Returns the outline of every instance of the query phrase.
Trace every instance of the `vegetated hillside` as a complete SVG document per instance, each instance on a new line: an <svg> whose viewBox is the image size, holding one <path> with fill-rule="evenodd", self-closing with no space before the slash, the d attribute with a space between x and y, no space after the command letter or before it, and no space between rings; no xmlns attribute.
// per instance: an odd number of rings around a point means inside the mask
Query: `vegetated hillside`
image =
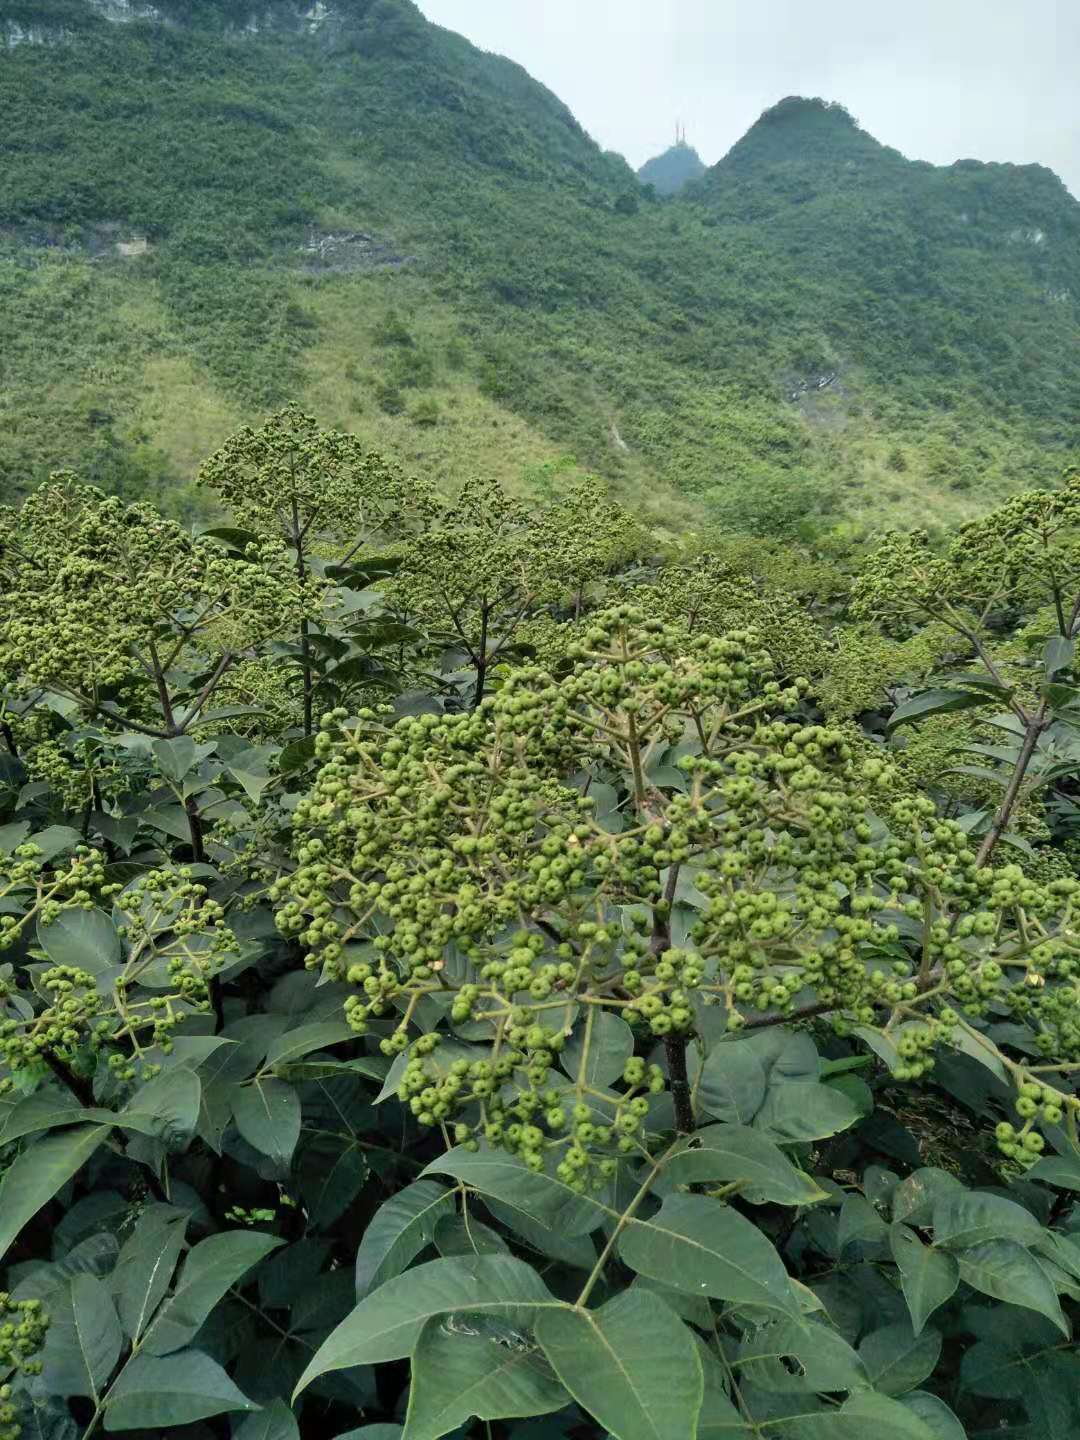
<svg viewBox="0 0 1080 1440"><path fill-rule="evenodd" d="M914 165L862 133L842 110L813 101L784 101L682 198L652 201L621 158L601 152L557 99L516 66L424 21L409 0L138 5L127 0L6 0L0 114L6 147L0 197L0 485L17 491L57 464L76 464L93 479L187 503L184 487L198 459L240 422L291 396L447 485L476 470L550 489L570 454L675 523L710 516L736 528L786 530L829 514L901 520L949 519L1021 484L1054 479L1078 451L1080 206L1039 167Z"/></svg>
<svg viewBox="0 0 1080 1440"><path fill-rule="evenodd" d="M640 167L637 173L642 184L652 186L656 193L662 196L670 196L679 192L691 181L699 179L705 174L707 167L696 150L684 141L679 141L662 153L653 157Z"/></svg>

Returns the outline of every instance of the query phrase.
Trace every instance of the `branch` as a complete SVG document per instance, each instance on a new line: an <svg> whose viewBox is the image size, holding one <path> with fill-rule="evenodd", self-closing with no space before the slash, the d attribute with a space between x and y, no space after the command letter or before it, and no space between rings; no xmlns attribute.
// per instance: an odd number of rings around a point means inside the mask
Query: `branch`
<svg viewBox="0 0 1080 1440"><path fill-rule="evenodd" d="M1022 746L1006 791L989 830L977 854L976 864L979 868L986 864L1007 826L1017 803L1025 776L1041 735L1048 725L1047 705L1044 700L1036 713L1027 719L1027 727Z"/></svg>

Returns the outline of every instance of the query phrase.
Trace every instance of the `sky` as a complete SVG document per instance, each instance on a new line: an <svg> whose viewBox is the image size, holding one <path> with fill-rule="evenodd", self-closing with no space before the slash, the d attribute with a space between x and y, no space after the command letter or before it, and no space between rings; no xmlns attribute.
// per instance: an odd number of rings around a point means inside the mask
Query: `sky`
<svg viewBox="0 0 1080 1440"><path fill-rule="evenodd" d="M788 94L816 96L843 103L870 134L912 158L945 164L961 158L1047 164L1080 196L1080 0L416 0L428 19L464 34L479 47L511 57L557 94L602 147L619 151L636 167L672 142L677 119L708 165L718 160L765 109Z"/></svg>

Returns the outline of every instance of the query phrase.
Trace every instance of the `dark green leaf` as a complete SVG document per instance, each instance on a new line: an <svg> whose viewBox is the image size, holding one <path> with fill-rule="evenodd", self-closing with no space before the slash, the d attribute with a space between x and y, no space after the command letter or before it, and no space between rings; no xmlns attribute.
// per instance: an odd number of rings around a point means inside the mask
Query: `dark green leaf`
<svg viewBox="0 0 1080 1440"><path fill-rule="evenodd" d="M46 1297L50 1321L45 1351L42 1382L50 1394L67 1397L81 1396L96 1400L106 1386L120 1357L123 1346L123 1336L113 1300L107 1285L92 1272L79 1271L62 1291Z"/></svg>
<svg viewBox="0 0 1080 1440"><path fill-rule="evenodd" d="M762 1063L749 1045L735 1041L716 1044L706 1058L696 1084L696 1099L705 1112L720 1121L748 1124L759 1110L766 1094L766 1075Z"/></svg>
<svg viewBox="0 0 1080 1440"><path fill-rule="evenodd" d="M264 1068L268 1070L281 1070L310 1053L352 1040L356 1040L356 1032L344 1021L328 1020L300 1026L283 1034L272 1042L265 1057Z"/></svg>
<svg viewBox="0 0 1080 1440"><path fill-rule="evenodd" d="M406 1440L438 1440L473 1417L485 1420L533 1416L560 1410L570 1403L570 1397L555 1376L543 1352L529 1336L495 1320L464 1315L448 1315L427 1321L412 1356L412 1374L405 1430Z"/></svg>
<svg viewBox="0 0 1080 1440"><path fill-rule="evenodd" d="M473 1259L461 1257L433 1260L395 1277L363 1300L323 1343L300 1379L298 1393L321 1375L355 1365L381 1363L409 1356L428 1319L453 1311L494 1315L513 1327L530 1327L539 1307L557 1305L534 1268L510 1256L483 1256Z"/></svg>
<svg viewBox="0 0 1080 1440"><path fill-rule="evenodd" d="M933 1209L934 1244L956 1250L994 1239L1010 1240L1024 1246L1037 1245L1043 1236L1043 1227L1028 1210L1005 1197L977 1192L958 1191L938 1198Z"/></svg>
<svg viewBox="0 0 1080 1440"><path fill-rule="evenodd" d="M1061 634L1050 637L1045 646L1042 657L1045 677L1048 681L1060 672L1073 666L1075 655L1075 643Z"/></svg>
<svg viewBox="0 0 1080 1440"><path fill-rule="evenodd" d="M105 1140L109 1133L109 1126L83 1125L55 1134L49 1134L22 1152L6 1170L0 1183L0 1260L4 1256L24 1226L82 1166Z"/></svg>
<svg viewBox="0 0 1080 1440"><path fill-rule="evenodd" d="M900 1182L892 1194L892 1217L894 1221L905 1221L913 1226L926 1227L930 1225L935 1205L944 1197L962 1191L964 1187L956 1177L948 1172L934 1167L924 1167L917 1170Z"/></svg>
<svg viewBox="0 0 1080 1440"><path fill-rule="evenodd" d="M591 1010L591 1025L585 1024L578 1026L559 1057L566 1071L575 1081L579 1076L587 1029L589 1038L587 1063L585 1067L584 1083L594 1088L602 1089L621 1077L627 1059L632 1055L634 1046L633 1034L625 1021L611 1013L593 1006Z"/></svg>
<svg viewBox="0 0 1080 1440"><path fill-rule="evenodd" d="M666 1164L664 1173L667 1180L682 1185L701 1183L740 1183L740 1195L755 1204L770 1203L805 1206L825 1198L825 1194L810 1177L797 1170L775 1143L759 1132L742 1126L725 1124L706 1127L687 1139Z"/></svg>
<svg viewBox="0 0 1080 1440"><path fill-rule="evenodd" d="M180 1067L170 1069L140 1087L124 1110L117 1114L117 1124L167 1140L170 1148L178 1148L194 1134L198 1121L201 1098L201 1085L198 1075L191 1069Z"/></svg>
<svg viewBox="0 0 1080 1440"><path fill-rule="evenodd" d="M625 1291L597 1310L586 1311L567 1307L541 1312L536 1325L536 1336L557 1375L579 1404L618 1440L674 1440L695 1435L703 1398L703 1369L692 1334L675 1315L640 1292Z"/></svg>
<svg viewBox="0 0 1080 1440"><path fill-rule="evenodd" d="M994 1240L957 1253L961 1279L980 1292L1045 1315L1068 1338L1069 1326L1061 1310L1054 1287L1036 1259L1014 1240Z"/></svg>
<svg viewBox="0 0 1080 1440"><path fill-rule="evenodd" d="M191 1342L215 1305L244 1274L284 1241L277 1237L258 1231L231 1230L205 1238L190 1251L185 1260L173 1294L163 1303L149 1326L143 1345L144 1352L159 1356L168 1354Z"/></svg>
<svg viewBox="0 0 1080 1440"><path fill-rule="evenodd" d="M889 720L887 729L892 730L902 724L923 719L931 715L960 711L986 704L996 697L969 690L930 689L913 697L896 708Z"/></svg>
<svg viewBox="0 0 1080 1440"><path fill-rule="evenodd" d="M234 1433L233 1440L300 1440L300 1433L298 1425L289 1406L284 1400L278 1399L259 1413L248 1416Z"/></svg>
<svg viewBox="0 0 1080 1440"><path fill-rule="evenodd" d="M763 1130L772 1138L781 1143L794 1143L826 1138L848 1128L859 1119L860 1111L849 1098L834 1087L818 1083L789 1082L771 1086L763 1104L754 1119L754 1126Z"/></svg>
<svg viewBox="0 0 1080 1440"><path fill-rule="evenodd" d="M160 771L169 780L177 784L184 779L196 762L198 748L194 740L187 735L171 739L154 739L151 748Z"/></svg>
<svg viewBox="0 0 1080 1440"><path fill-rule="evenodd" d="M1067 1155L1065 1156L1045 1156L1039 1159L1037 1163L1027 1171L1027 1178L1042 1181L1058 1188L1073 1191L1080 1191L1080 1155Z"/></svg>
<svg viewBox="0 0 1080 1440"><path fill-rule="evenodd" d="M891 1250L899 1270L904 1295L907 1302L915 1335L920 1334L930 1314L951 1297L959 1284L959 1267L953 1255L924 1244L911 1228L895 1222L890 1231Z"/></svg>
<svg viewBox="0 0 1080 1440"><path fill-rule="evenodd" d="M900 1402L923 1422L936 1440L966 1440L966 1432L952 1410L936 1395L922 1391L914 1391L903 1396Z"/></svg>
<svg viewBox="0 0 1080 1440"><path fill-rule="evenodd" d="M761 1231L738 1212L702 1195L669 1195L657 1215L648 1220L631 1219L618 1242L620 1257L630 1268L684 1292L770 1309L798 1318L801 1312L780 1257Z"/></svg>
<svg viewBox="0 0 1080 1440"><path fill-rule="evenodd" d="M459 1255L510 1254L508 1243L493 1229L466 1212L462 1214L447 1214L440 1217L435 1226L433 1241L440 1254L445 1257Z"/></svg>
<svg viewBox="0 0 1080 1440"><path fill-rule="evenodd" d="M137 1355L125 1367L111 1393L105 1411L105 1427L109 1432L158 1427L167 1430L226 1412L255 1410L259 1408L238 1389L219 1364L200 1351L186 1350L164 1357Z"/></svg>
<svg viewBox="0 0 1080 1440"><path fill-rule="evenodd" d="M420 1179L406 1187L384 1203L367 1226L356 1259L355 1281L357 1300L363 1299L368 1293L405 1269L430 1242L439 1219L453 1213L455 1206L455 1193L432 1179Z"/></svg>
<svg viewBox="0 0 1080 1440"><path fill-rule="evenodd" d="M865 1196L856 1193L845 1196L841 1208L839 1219L837 1241L841 1256L852 1245L882 1245L888 1240L888 1227L875 1208Z"/></svg>
<svg viewBox="0 0 1080 1440"><path fill-rule="evenodd" d="M894 1324L873 1331L860 1342L858 1353L875 1389L887 1395L900 1396L913 1389L933 1372L941 1352L941 1335L930 1329L917 1336L908 1324Z"/></svg>
<svg viewBox="0 0 1080 1440"><path fill-rule="evenodd" d="M146 1209L137 1222L133 1231L121 1248L113 1280L115 1294L124 1331L131 1340L139 1339L169 1287L184 1243L187 1220L182 1213L167 1205L155 1205Z"/></svg>
<svg viewBox="0 0 1080 1440"><path fill-rule="evenodd" d="M561 1229L548 1227L509 1205L504 1205L490 1197L485 1197L486 1207L492 1216L511 1231L528 1248L540 1255L576 1269L591 1270L597 1258L596 1245L589 1234L567 1235Z"/></svg>
<svg viewBox="0 0 1080 1440"><path fill-rule="evenodd" d="M921 1418L899 1401L868 1391L861 1391L851 1396L840 1408L783 1420L776 1424L776 1434L784 1440L936 1440L935 1434Z"/></svg>
<svg viewBox="0 0 1080 1440"><path fill-rule="evenodd" d="M868 1382L865 1368L861 1359L847 1342L829 1327L808 1319L800 1321L784 1319L755 1329L739 1348L736 1359L740 1377L765 1390L776 1393L794 1393L841 1392L864 1388Z"/></svg>
<svg viewBox="0 0 1080 1440"><path fill-rule="evenodd" d="M232 1096L232 1113L240 1134L257 1151L270 1157L282 1169L287 1169L300 1135L301 1111L299 1099L294 1087L279 1078L256 1078L251 1084L236 1088Z"/></svg>
<svg viewBox="0 0 1080 1440"><path fill-rule="evenodd" d="M472 1153L459 1146L431 1163L424 1172L450 1175L481 1193L506 1203L547 1227L569 1236L586 1234L597 1227L605 1217L605 1209L589 1198L578 1194L553 1174L532 1171L514 1154L499 1150L482 1150Z"/></svg>
<svg viewBox="0 0 1080 1440"><path fill-rule="evenodd" d="M85 969L96 976L121 962L122 954L121 941L110 918L99 910L72 909L63 912L50 925L37 927L37 940L54 965Z"/></svg>

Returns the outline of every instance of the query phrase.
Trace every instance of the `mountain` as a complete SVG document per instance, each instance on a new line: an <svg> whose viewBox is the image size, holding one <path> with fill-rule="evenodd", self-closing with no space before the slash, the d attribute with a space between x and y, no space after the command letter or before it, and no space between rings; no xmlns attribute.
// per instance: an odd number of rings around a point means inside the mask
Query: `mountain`
<svg viewBox="0 0 1080 1440"><path fill-rule="evenodd" d="M638 169L638 179L645 185L651 185L658 195L671 196L682 190L686 184L702 177L707 168L695 148L681 140L663 152L647 161Z"/></svg>
<svg viewBox="0 0 1080 1440"><path fill-rule="evenodd" d="M231 430L291 397L447 486L480 472L543 494L577 461L671 525L709 523L774 532L843 517L858 524L956 519L1025 484L1054 478L1080 455L1080 206L1046 169L963 162L942 169L907 160L863 132L840 106L790 99L766 113L722 160L676 199L658 203L620 157L601 151L556 97L515 65L427 22L407 0L0 0L0 488L14 495L55 466L72 464L97 481L186 509L196 464Z"/></svg>

